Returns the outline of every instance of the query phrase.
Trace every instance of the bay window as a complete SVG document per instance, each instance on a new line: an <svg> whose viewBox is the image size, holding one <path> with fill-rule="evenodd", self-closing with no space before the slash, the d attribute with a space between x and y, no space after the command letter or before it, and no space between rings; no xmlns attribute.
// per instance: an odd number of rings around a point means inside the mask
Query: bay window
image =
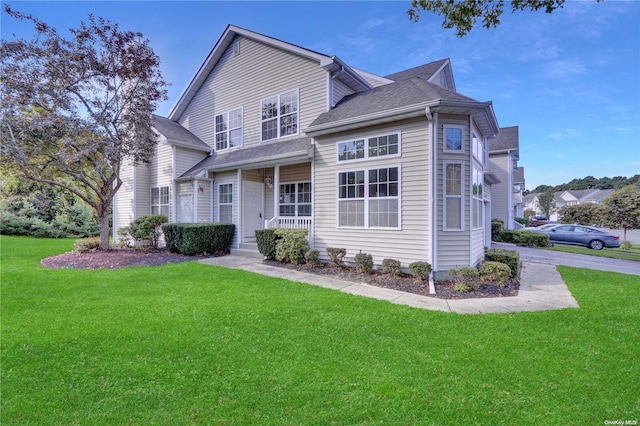
<svg viewBox="0 0 640 426"><path fill-rule="evenodd" d="M463 173L463 163L458 163L444 162L444 178L445 182L444 195L444 230L460 231L464 230L464 218Z"/></svg>

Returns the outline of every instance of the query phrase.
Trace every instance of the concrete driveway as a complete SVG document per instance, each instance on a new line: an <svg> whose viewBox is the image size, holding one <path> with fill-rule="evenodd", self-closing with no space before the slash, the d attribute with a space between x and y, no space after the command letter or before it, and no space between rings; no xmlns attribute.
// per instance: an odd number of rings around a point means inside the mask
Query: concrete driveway
<svg viewBox="0 0 640 426"><path fill-rule="evenodd" d="M514 244L502 243L492 243L492 248L500 248L512 250L516 250L520 253L521 261L526 262L547 264L552 265L562 265L583 268L623 273L627 274L640 275L640 262L621 260L602 257L559 252L533 248L519 247Z"/></svg>

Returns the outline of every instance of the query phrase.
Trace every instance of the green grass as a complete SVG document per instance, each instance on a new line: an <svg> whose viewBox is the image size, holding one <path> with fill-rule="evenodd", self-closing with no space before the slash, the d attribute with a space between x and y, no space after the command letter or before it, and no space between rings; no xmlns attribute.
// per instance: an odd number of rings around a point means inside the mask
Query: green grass
<svg viewBox="0 0 640 426"><path fill-rule="evenodd" d="M543 249L549 250L563 252L580 254L626 260L636 261L640 262L640 245L635 245L629 250L623 250L619 248L605 248L601 250L593 250L586 247L561 244L556 244L552 247L547 247Z"/></svg>
<svg viewBox="0 0 640 426"><path fill-rule="evenodd" d="M560 271L582 308L557 311L471 316L421 310L293 282L191 262L154 267L96 271L48 270L39 265L40 258L70 250L72 241L2 237L1 242L2 303L1 316L1 424L63 425L182 424L338 425L479 424L603 424L605 420L640 419L639 379L640 329L640 277L560 267Z"/></svg>

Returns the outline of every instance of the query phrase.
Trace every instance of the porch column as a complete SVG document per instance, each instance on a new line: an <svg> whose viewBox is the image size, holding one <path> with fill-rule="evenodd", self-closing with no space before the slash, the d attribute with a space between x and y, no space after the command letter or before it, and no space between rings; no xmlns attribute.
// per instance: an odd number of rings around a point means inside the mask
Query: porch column
<svg viewBox="0 0 640 426"><path fill-rule="evenodd" d="M273 199L274 205L274 217L278 217L279 215L279 171L280 167L277 163L274 167L273 186L274 186L273 191L274 195Z"/></svg>

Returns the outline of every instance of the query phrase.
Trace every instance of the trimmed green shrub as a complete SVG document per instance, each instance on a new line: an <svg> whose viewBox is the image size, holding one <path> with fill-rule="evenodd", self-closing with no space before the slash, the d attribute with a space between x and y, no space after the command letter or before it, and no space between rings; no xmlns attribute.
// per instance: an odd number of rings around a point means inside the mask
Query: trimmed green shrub
<svg viewBox="0 0 640 426"><path fill-rule="evenodd" d="M167 248L173 252L181 253L190 256L228 252L235 233L235 225L222 223L214 223L210 224L165 224L162 228L165 233L165 239L167 243Z"/></svg>
<svg viewBox="0 0 640 426"><path fill-rule="evenodd" d="M308 249L308 243L306 239L307 231L306 229L295 229L277 228L274 233L278 238L276 245L276 260L280 262L287 263L300 264L304 262L304 254Z"/></svg>
<svg viewBox="0 0 640 426"><path fill-rule="evenodd" d="M526 231L518 231L515 243L519 246L528 247L546 247L550 245L550 235L538 232Z"/></svg>
<svg viewBox="0 0 640 426"><path fill-rule="evenodd" d="M373 270L373 259L372 255L364 253L358 253L355 257L355 267L357 272L362 273L371 273Z"/></svg>
<svg viewBox="0 0 640 426"><path fill-rule="evenodd" d="M146 215L138 218L133 221L130 226L129 229L130 234L134 241L137 241L151 244L155 248L157 248L159 240L162 234L162 225L168 221L167 215Z"/></svg>
<svg viewBox="0 0 640 426"><path fill-rule="evenodd" d="M462 292L467 292L477 290L479 286L479 272L477 268L473 267L463 267L450 270L449 273L454 284L454 290Z"/></svg>
<svg viewBox="0 0 640 426"><path fill-rule="evenodd" d="M428 262L424 261L414 262L409 264L409 268L416 280L421 281L425 281L429 279L429 276L432 271L432 267Z"/></svg>
<svg viewBox="0 0 640 426"><path fill-rule="evenodd" d="M515 217L514 220L519 223L525 226L528 226L529 224L529 220L528 218L520 217Z"/></svg>
<svg viewBox="0 0 640 426"><path fill-rule="evenodd" d="M625 250L631 250L632 246L632 243L628 241L622 241L620 245L620 249Z"/></svg>
<svg viewBox="0 0 640 426"><path fill-rule="evenodd" d="M173 253L180 253L180 250L184 225L185 224L178 224L175 223L171 224L166 224L162 225L162 228L165 238L166 249Z"/></svg>
<svg viewBox="0 0 640 426"><path fill-rule="evenodd" d="M318 267L322 265L319 258L319 252L317 249L313 249L308 251L305 255L306 263L311 266L316 267Z"/></svg>
<svg viewBox="0 0 640 426"><path fill-rule="evenodd" d="M276 260L276 245L278 238L275 232L276 230L273 228L269 228L267 229L261 229L255 231L256 240L259 252L269 260Z"/></svg>
<svg viewBox="0 0 640 426"><path fill-rule="evenodd" d="M511 243L517 244L519 240L520 236L520 231L512 230L504 230L499 234L500 242Z"/></svg>
<svg viewBox="0 0 640 426"><path fill-rule="evenodd" d="M382 269L383 273L389 273L395 276L401 276L402 274L401 263L399 260L393 259L383 259L382 264Z"/></svg>
<svg viewBox="0 0 640 426"><path fill-rule="evenodd" d="M326 249L331 265L337 267L342 267L344 263L344 258L346 255L346 248L337 248L327 247Z"/></svg>
<svg viewBox="0 0 640 426"><path fill-rule="evenodd" d="M479 272L481 281L494 283L500 287L504 286L506 282L511 276L511 271L510 267L506 264L500 262L490 261L486 261L482 266Z"/></svg>
<svg viewBox="0 0 640 426"><path fill-rule="evenodd" d="M504 229L504 222L501 220L497 219L493 219L491 223L492 229L492 240L496 242L501 242L501 234Z"/></svg>
<svg viewBox="0 0 640 426"><path fill-rule="evenodd" d="M509 266L511 270L511 277L514 278L518 276L520 269L520 256L518 252L514 250L496 249L490 249L485 252L485 261L493 261L503 263Z"/></svg>

